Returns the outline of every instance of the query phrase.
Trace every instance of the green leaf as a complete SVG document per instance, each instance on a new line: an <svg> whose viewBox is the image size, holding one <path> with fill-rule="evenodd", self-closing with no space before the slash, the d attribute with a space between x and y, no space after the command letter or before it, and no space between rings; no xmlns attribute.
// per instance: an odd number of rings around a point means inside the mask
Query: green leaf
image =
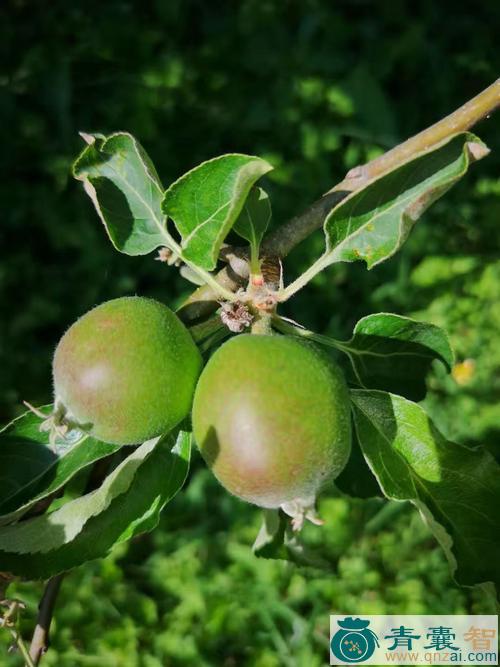
<svg viewBox="0 0 500 667"><path fill-rule="evenodd" d="M369 269L391 257L405 242L413 226L428 207L440 197L466 173L471 163L487 155L489 150L477 137L469 133L460 133L418 155L410 157L406 163L390 172L368 183L365 187L355 191L334 207L325 220L326 252L322 262L324 266L337 262L365 261Z"/></svg>
<svg viewBox="0 0 500 667"><path fill-rule="evenodd" d="M226 328L218 314L189 327L189 331L195 343L199 344L208 338Z"/></svg>
<svg viewBox="0 0 500 667"><path fill-rule="evenodd" d="M149 253L159 246L168 246L166 235L166 220L161 209L163 189L154 167L148 156L134 137L127 133L119 132L109 136L81 134L88 144L74 164L72 173L76 179L81 180L96 209L115 248L128 255L143 255Z"/></svg>
<svg viewBox="0 0 500 667"><path fill-rule="evenodd" d="M99 514L108 508L114 498L126 492L133 480L138 468L154 449L156 441L150 440L143 444L132 453L108 476L97 490L64 505L58 510L3 528L0 532L0 550L6 550L18 553L45 553L71 541L81 532L85 524L91 517Z"/></svg>
<svg viewBox="0 0 500 667"><path fill-rule="evenodd" d="M243 208L233 227L234 231L240 236L249 242L252 248L258 252L262 239L266 231L272 216L271 206L269 197L265 191L259 187L253 187L246 200Z"/></svg>
<svg viewBox="0 0 500 667"><path fill-rule="evenodd" d="M269 163L257 157L238 154L231 154L218 157L203 163L188 172L170 186L166 192L163 202L163 212L172 218L182 238L182 253L185 258L203 269L211 270L215 267L221 245L240 213L251 188L259 178L273 168Z"/></svg>
<svg viewBox="0 0 500 667"><path fill-rule="evenodd" d="M87 561L105 556L114 545L142 532L150 530L157 525L159 514L167 502L173 498L183 485L188 471L191 446L191 435L181 430L143 444L132 453L110 474L96 491L68 503L55 512L0 529L0 570L30 579L47 578L55 574L78 566Z"/></svg>
<svg viewBox="0 0 500 667"><path fill-rule="evenodd" d="M353 427L352 432L352 440L351 453L345 468L335 480L335 486L343 493L352 497L365 499L383 496L377 480L368 466L361 450L355 429Z"/></svg>
<svg viewBox="0 0 500 667"><path fill-rule="evenodd" d="M135 501L138 509L141 504L144 510L141 515L135 511L136 518L132 519L115 543L121 543L139 534L153 530L158 524L161 512L165 506L177 493L182 488L188 474L191 450L192 436L190 432L183 431L165 437L152 455L153 462L148 461L148 468L140 471L140 475L133 486L134 498L130 492L127 502L132 510ZM148 483L150 487L147 494L142 491L141 485ZM152 466L157 464L158 468L153 471ZM150 499L145 504L144 499Z"/></svg>
<svg viewBox="0 0 500 667"><path fill-rule="evenodd" d="M333 569L332 565L306 548L297 533L292 531L289 518L284 513L277 509L271 509L263 511L263 522L253 546L253 552L257 557L269 559L287 560L302 566L308 566L329 571Z"/></svg>
<svg viewBox="0 0 500 667"><path fill-rule="evenodd" d="M30 411L20 416L0 431L0 526L18 519L34 505L62 488L78 471L100 459L113 453L120 447L102 442L77 431L72 432L66 440L57 439L53 447L49 443L48 433L40 431L41 419ZM40 408L48 414L53 410L51 404Z"/></svg>
<svg viewBox="0 0 500 667"><path fill-rule="evenodd" d="M274 558L279 557L286 558L286 550L284 546L284 542L286 522L284 515L278 510L263 510L263 519L262 524L256 539L253 545L253 550L256 556L267 558Z"/></svg>
<svg viewBox="0 0 500 667"><path fill-rule="evenodd" d="M500 503L500 468L491 455L483 448L473 449L447 441L438 431L421 407L399 396L379 391L353 390L351 394L354 407L356 429L364 455L386 496L396 500L410 500L419 510L445 551L457 581L465 586L486 582L500 583L500 516L498 510Z"/></svg>
<svg viewBox="0 0 500 667"><path fill-rule="evenodd" d="M400 394L414 400L421 400L426 395L426 386L425 379L433 360L440 360L450 371L454 361L454 356L446 333L440 328L432 324L389 313L378 313L363 318L356 325L351 339L339 347L348 354L353 367L356 382L363 388L385 390Z"/></svg>

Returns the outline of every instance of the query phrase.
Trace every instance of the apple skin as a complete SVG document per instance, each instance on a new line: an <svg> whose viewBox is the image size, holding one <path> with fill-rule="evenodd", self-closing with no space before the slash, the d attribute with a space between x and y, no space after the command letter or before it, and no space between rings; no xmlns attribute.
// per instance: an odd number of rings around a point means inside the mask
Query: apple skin
<svg viewBox="0 0 500 667"><path fill-rule="evenodd" d="M123 445L139 443L169 431L187 416L190 410L195 387L202 365L201 356L189 332L176 315L165 305L154 300L140 297L124 297L105 302L86 313L71 326L57 345L53 361L53 374L56 405L63 405L70 420L77 423L94 437L105 442Z"/></svg>
<svg viewBox="0 0 500 667"><path fill-rule="evenodd" d="M204 459L222 485L235 496L261 507L274 508L298 500L307 505L311 504L322 486L340 474L350 454L351 440L350 400L344 377L335 362L313 344L288 336L242 334L231 339L220 347L211 358L200 376L193 404L193 430L196 442Z"/></svg>

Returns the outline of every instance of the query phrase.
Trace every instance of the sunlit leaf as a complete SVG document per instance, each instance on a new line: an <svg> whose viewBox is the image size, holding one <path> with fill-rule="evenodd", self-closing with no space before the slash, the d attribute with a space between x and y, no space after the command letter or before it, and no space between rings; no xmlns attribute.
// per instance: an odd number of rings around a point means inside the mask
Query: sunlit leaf
<svg viewBox="0 0 500 667"><path fill-rule="evenodd" d="M165 225L166 221L161 209L163 189L152 162L135 138L128 133L120 132L107 136L99 135L81 134L88 144L74 164L73 171L75 178L81 180L97 211L115 248L128 255L143 255L149 253L158 247L168 245L165 236Z"/></svg>
<svg viewBox="0 0 500 667"><path fill-rule="evenodd" d="M0 529L0 570L31 578L46 578L58 572L70 569L90 560L104 556L116 544L156 526L161 509L182 488L189 466L191 435L181 431L145 443L132 452L105 480L96 491L69 502L56 511L9 526Z"/></svg>
<svg viewBox="0 0 500 667"><path fill-rule="evenodd" d="M174 222L182 237L182 252L184 257L201 268L211 270L215 267L221 245L240 213L251 188L259 178L273 168L269 163L257 157L238 154L228 154L213 159L199 165L181 177L167 189L163 203L163 210Z"/></svg>
<svg viewBox="0 0 500 667"><path fill-rule="evenodd" d="M446 332L435 325L388 313L376 313L363 318L355 325L352 339L342 344L342 350L348 354L354 371L354 379L361 387L369 389L381 389L400 394L414 400L421 400L426 394L426 376L433 361L438 359L450 370L454 362L454 357Z"/></svg>

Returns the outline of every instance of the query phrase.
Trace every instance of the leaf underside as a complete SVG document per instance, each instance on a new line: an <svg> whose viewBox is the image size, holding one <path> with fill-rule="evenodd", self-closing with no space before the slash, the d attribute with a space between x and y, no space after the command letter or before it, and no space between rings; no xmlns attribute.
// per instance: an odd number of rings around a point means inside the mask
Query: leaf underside
<svg viewBox="0 0 500 667"><path fill-rule="evenodd" d="M40 431L41 419L30 411L20 416L0 431L0 448L2 465L0 475L0 526L16 521L29 510L33 505L57 492L78 472L84 468L118 450L119 446L105 443L78 432L70 434L68 440L56 440L54 446L50 445L48 433ZM48 415L52 410L52 404L40 408Z"/></svg>
<svg viewBox="0 0 500 667"><path fill-rule="evenodd" d="M253 187L248 196L241 212L233 227L235 232L244 239L248 241L252 248L258 249L269 224L272 215L269 197L265 191L259 187Z"/></svg>
<svg viewBox="0 0 500 667"><path fill-rule="evenodd" d="M101 135L82 135L89 144L80 155L73 166L73 176L83 182L85 190L91 199L114 247L121 252L130 255L143 255L151 252L158 247L167 245L165 237L165 228L166 220L161 209L163 189L152 162L135 138L128 133L121 132L105 137Z"/></svg>
<svg viewBox="0 0 500 667"><path fill-rule="evenodd" d="M489 149L472 133L460 133L417 155L412 156L407 162L349 195L330 211L324 223L324 229L326 240L325 265L339 261L348 262L364 259L369 269L391 257L405 242L414 224L433 202L439 198L466 173L471 163L487 155Z"/></svg>
<svg viewBox="0 0 500 667"><path fill-rule="evenodd" d="M31 579L46 578L75 567L87 561L105 556L114 545L142 532L153 529L157 524L161 509L181 488L185 480L189 465L191 438L189 433L181 431L145 443L132 452L105 480L97 490L67 503L55 511L0 529L0 570Z"/></svg>
<svg viewBox="0 0 500 667"><path fill-rule="evenodd" d="M352 440L351 453L344 469L335 480L335 486L343 493L352 497L365 499L377 497L384 497L376 478L367 464L362 452L354 426L352 431Z"/></svg>

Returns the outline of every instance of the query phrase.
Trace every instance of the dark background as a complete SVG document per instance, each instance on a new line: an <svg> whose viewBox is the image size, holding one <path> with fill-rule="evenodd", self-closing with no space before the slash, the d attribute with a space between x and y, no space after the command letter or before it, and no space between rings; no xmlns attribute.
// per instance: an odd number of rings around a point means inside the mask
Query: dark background
<svg viewBox="0 0 500 667"><path fill-rule="evenodd" d="M175 306L191 289L176 273L148 257L132 258L115 253L81 185L71 178L70 165L83 146L77 132L126 130L138 137L154 161L165 186L200 161L231 151L261 155L276 166L266 185L272 197L275 224L285 221L342 178L348 169L367 160L447 114L499 77L500 4L490 0L461 6L448 2L341 2L257 0L212 3L204 1L9 2L0 8L1 249L0 278L0 413L4 422L20 412L22 399L45 404L51 398L51 354L62 332L81 314L103 300L126 294L150 295ZM486 608L480 593L455 589L443 557L417 516L401 507L371 535L364 528L380 509L378 502L358 503L334 496L324 499L325 530L308 529L305 536L335 564L336 574L303 573L278 563L256 561L248 548L258 526L258 512L223 494L197 462L188 491L168 508L161 530L117 551L106 561L85 567L66 581L50 665L156 665L172 664L319 665L325 663L328 613L337 609L350 613L448 613ZM442 430L453 439L498 450L500 381L500 288L499 180L500 139L498 115L475 128L493 152L424 216L401 253L369 273L362 264L333 266L295 299L286 312L311 328L346 338L359 316L382 310L414 316L447 327L460 362L473 359L470 377L458 366L453 379L437 368L429 380L428 407ZM319 232L293 253L285 268L292 278L321 252L322 238ZM23 596L34 601L39 587L24 587Z"/></svg>

